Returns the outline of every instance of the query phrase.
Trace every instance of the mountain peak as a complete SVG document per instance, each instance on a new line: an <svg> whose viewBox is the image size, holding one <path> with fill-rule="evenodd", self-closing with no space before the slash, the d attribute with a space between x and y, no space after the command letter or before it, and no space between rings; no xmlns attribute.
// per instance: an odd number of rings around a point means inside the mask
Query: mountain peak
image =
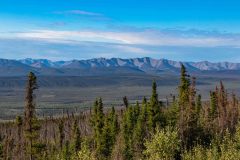
<svg viewBox="0 0 240 160"><path fill-rule="evenodd" d="M5 73L4 68L7 71L11 66L11 71L14 75L14 67L17 71L18 69L23 68L24 73L29 70L34 70L40 73L43 71L49 73L57 74L61 73L64 74L67 72L72 72L74 69L74 75L78 75L82 73L80 71L96 69L105 68L109 70L113 68L118 68L125 67L135 69L142 71L146 73L159 73L165 72L178 73L182 62L189 71L199 72L204 71L219 71L234 70L240 71L240 63L223 62L213 63L208 61L194 62L183 62L170 60L162 58L163 59L156 59L148 57L144 57L142 58L133 58L129 59L115 58L106 59L108 58L95 58L86 60L82 60L60 61L53 61L46 59L33 59L29 58L20 60L16 60L0 59L0 66L2 67L1 71ZM0 73L0 75L4 74L4 73ZM75 71L80 70L77 72Z"/></svg>

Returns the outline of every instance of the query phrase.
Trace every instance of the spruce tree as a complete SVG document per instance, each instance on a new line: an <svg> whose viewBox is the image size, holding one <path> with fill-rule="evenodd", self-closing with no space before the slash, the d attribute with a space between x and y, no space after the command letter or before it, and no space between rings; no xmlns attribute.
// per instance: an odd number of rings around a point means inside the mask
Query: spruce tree
<svg viewBox="0 0 240 160"><path fill-rule="evenodd" d="M30 72L28 76L27 86L26 91L26 99L25 97L26 102L24 116L24 132L26 143L26 148L27 156L30 160L37 159L39 155L44 147L44 145L40 143L39 142L39 131L41 127L40 128L39 122L36 115L35 106L35 96L34 92L37 88L38 90L37 82L37 78L34 73Z"/></svg>
<svg viewBox="0 0 240 160"><path fill-rule="evenodd" d="M105 115L105 118L101 120L104 120L104 123L100 131L97 131L99 128L96 129L97 133L100 135L96 136L97 139L95 139L96 143L96 155L98 158L100 160L108 159L110 157L112 150L112 148L116 140L116 136L118 133L119 127L116 113L114 107L112 107L111 112L107 115ZM102 108L101 107L101 100L98 103L98 107ZM101 112L103 111L100 109L96 109L97 112L97 110ZM97 116L101 115L103 114L97 113L96 114ZM98 118L96 117L96 119L100 119Z"/></svg>
<svg viewBox="0 0 240 160"><path fill-rule="evenodd" d="M80 130L77 124L77 120L74 121L73 130L73 149L76 154L81 148L81 135Z"/></svg>
<svg viewBox="0 0 240 160"><path fill-rule="evenodd" d="M210 92L210 116L212 119L216 118L217 114L217 97L216 92Z"/></svg>
<svg viewBox="0 0 240 160"><path fill-rule="evenodd" d="M119 130L118 116L117 115L115 111L115 109L113 106L109 115L110 129L111 136L112 138L112 142L115 143L117 134L118 134Z"/></svg>
<svg viewBox="0 0 240 160"><path fill-rule="evenodd" d="M179 104L176 99L175 96L172 96L172 102L168 108L165 113L167 124L167 125L172 126L174 126L175 127L177 123L179 117L180 109Z"/></svg>
<svg viewBox="0 0 240 160"><path fill-rule="evenodd" d="M129 106L125 112L123 116L123 126L122 124L123 130L122 128L123 133L124 143L123 156L125 160L129 160L133 159L133 138L134 122L134 114L133 107L131 106Z"/></svg>
<svg viewBox="0 0 240 160"><path fill-rule="evenodd" d="M136 104L133 109L135 110L133 111L134 113L133 112L134 116L133 114L134 122L135 123L136 123L140 114L140 106L138 101L137 100Z"/></svg>
<svg viewBox="0 0 240 160"><path fill-rule="evenodd" d="M195 77L192 78L191 82L189 77L190 77L187 73L185 66L182 63L181 74L179 89L179 96L178 103L180 108L179 113L178 123L179 131L179 135L181 139L182 143L183 146L187 148L191 147L195 142L195 141L198 137L198 118L196 106L196 98Z"/></svg>
<svg viewBox="0 0 240 160"><path fill-rule="evenodd" d="M16 148L17 146L16 150L17 154L20 154L22 143L21 141L22 137L21 138L22 134L22 129L23 121L21 116L17 116L16 118L17 132L17 143Z"/></svg>
<svg viewBox="0 0 240 160"><path fill-rule="evenodd" d="M100 97L99 99L95 101L94 105L94 109L91 118L91 123L94 130L94 142L97 154L100 156L103 150L103 144L102 146L103 141L102 139L103 129L105 121L104 117L103 106L102 100Z"/></svg>
<svg viewBox="0 0 240 160"><path fill-rule="evenodd" d="M91 116L90 121L92 128L93 126L94 132L96 128L95 129L96 122L97 124L97 119L98 105L98 99L97 99L94 101L93 112L91 112Z"/></svg>
<svg viewBox="0 0 240 160"><path fill-rule="evenodd" d="M128 100L126 96L123 97L123 102L125 107L128 108L129 102L128 104Z"/></svg>
<svg viewBox="0 0 240 160"><path fill-rule="evenodd" d="M186 120L187 116L187 110L189 106L189 102L190 88L190 82L189 75L188 75L185 67L182 63L181 66L180 84L178 88L179 89L178 93L179 92L178 102L179 110L180 113L178 114L179 116L178 121L178 125L180 134L180 138L183 140L187 135L185 135L185 130L187 125L188 125Z"/></svg>
<svg viewBox="0 0 240 160"><path fill-rule="evenodd" d="M59 141L61 151L63 148L63 144L65 135L64 132L64 123L62 119L61 119L58 124L59 136Z"/></svg>
<svg viewBox="0 0 240 160"><path fill-rule="evenodd" d="M147 113L147 105L148 105L148 103L146 97L143 98L143 100L142 100L142 106L141 106L140 115L143 117L144 117L144 120L146 124L146 121L147 121L147 115L148 113ZM145 125L147 125L145 124Z"/></svg>
<svg viewBox="0 0 240 160"><path fill-rule="evenodd" d="M101 138L100 139L100 143L98 147L96 153L97 151L97 156L99 160L103 160L108 159L111 154L112 148L114 141L113 143L113 138L111 134L111 131L110 120L108 116L107 118L105 118L104 126L102 130Z"/></svg>
<svg viewBox="0 0 240 160"><path fill-rule="evenodd" d="M201 100L202 102L201 98L202 100L200 93L197 97L196 104L196 111L199 117L199 115L202 107L202 103Z"/></svg>
<svg viewBox="0 0 240 160"><path fill-rule="evenodd" d="M226 91L224 86L221 80L220 82L220 88L218 92L218 97L217 95L218 99L217 98L218 102L218 121L219 127L218 125L219 129L220 135L223 135L226 130L227 128L228 130L228 124L227 126L228 118L227 120L228 116L227 118L228 114L227 116L228 112L227 114L228 107L227 109L228 105L228 102L227 91Z"/></svg>
<svg viewBox="0 0 240 160"><path fill-rule="evenodd" d="M16 119L17 130L18 136L18 141L20 141L21 137L21 129L23 122L22 117L21 116L17 116Z"/></svg>
<svg viewBox="0 0 240 160"><path fill-rule="evenodd" d="M155 81L153 81L152 86L152 93L149 104L148 105L148 110L147 108L148 116L148 127L149 131L154 131L155 127L158 125L162 124L163 122L162 123L163 118L161 112L161 108L160 104L158 100L157 87L157 85Z"/></svg>
<svg viewBox="0 0 240 160"><path fill-rule="evenodd" d="M140 115L138 117L135 127L133 135L134 145L134 156L138 158L141 158L141 154L144 149L144 140L146 136L146 130L147 132L146 124L146 120L147 116L146 109L147 102L145 96L142 103L141 111L140 109Z"/></svg>
<svg viewBox="0 0 240 160"><path fill-rule="evenodd" d="M185 67L182 63L181 66L181 75L179 89L179 102L180 106L184 106L189 100L189 92L190 82L189 75L188 75Z"/></svg>
<svg viewBox="0 0 240 160"><path fill-rule="evenodd" d="M98 106L96 116L96 120L97 120L95 124L96 130L96 134L95 132L96 136L97 148L100 147L100 142L102 131L104 124L104 120L103 105L101 97L98 102Z"/></svg>

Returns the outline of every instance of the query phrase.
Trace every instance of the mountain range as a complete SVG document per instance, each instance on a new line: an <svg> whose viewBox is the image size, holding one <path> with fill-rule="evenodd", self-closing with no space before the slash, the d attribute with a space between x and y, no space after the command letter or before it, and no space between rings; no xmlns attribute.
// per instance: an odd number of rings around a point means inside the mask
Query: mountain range
<svg viewBox="0 0 240 160"><path fill-rule="evenodd" d="M175 61L164 59L155 59L147 57L142 58L135 58L129 59L113 58L109 59L103 58L98 58L86 60L57 61L53 61L45 59L26 59L18 60L0 59L0 76L21 76L25 75L30 71L32 71L39 75L65 76L87 76L115 74L155 74L153 75L162 74L178 74L182 63L185 65L188 71L197 73L206 72L224 72L229 71L233 72L236 71L240 71L240 63L222 62L214 63L206 61L196 62L185 62Z"/></svg>

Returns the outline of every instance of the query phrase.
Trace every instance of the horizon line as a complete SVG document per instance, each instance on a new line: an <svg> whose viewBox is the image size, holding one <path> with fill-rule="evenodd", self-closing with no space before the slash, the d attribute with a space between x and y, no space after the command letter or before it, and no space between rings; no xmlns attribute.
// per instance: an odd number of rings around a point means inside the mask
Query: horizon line
<svg viewBox="0 0 240 160"><path fill-rule="evenodd" d="M63 62L78 61L85 61L97 59L104 59L108 60L113 59L120 59L124 60L135 59L142 59L147 58L155 60L165 60L177 62L188 63L199 63L203 62L214 63L227 63L240 64L240 62L223 61L214 61L206 60L192 61L188 61L176 60L165 58L157 58L149 57L145 56L147 57L139 57L127 58L113 57L109 58L105 57L86 58L78 59L60 60L54 60L46 58L20 58L22 59L2 58L0 56L0 60L11 60L15 61L28 60L28 59L31 60L47 60L53 62L58 62L65 61Z"/></svg>

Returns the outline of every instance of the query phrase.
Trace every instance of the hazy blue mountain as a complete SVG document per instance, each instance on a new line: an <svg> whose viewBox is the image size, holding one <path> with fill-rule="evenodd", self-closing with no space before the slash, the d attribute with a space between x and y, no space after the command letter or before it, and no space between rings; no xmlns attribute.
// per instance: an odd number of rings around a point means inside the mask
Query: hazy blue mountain
<svg viewBox="0 0 240 160"><path fill-rule="evenodd" d="M91 76L96 75L119 74L127 74L125 73L134 74L141 74L145 73L150 74L163 74L169 73L174 74L178 73L182 62L190 72L205 72L236 71L240 71L240 63L222 62L216 63L212 63L207 61L197 62L183 62L175 61L164 59L155 59L147 57L143 58L135 58L129 59L113 58L109 59L103 58L98 58L86 60L57 61L53 61L45 59L30 59L14 60L0 59L0 76L11 76L26 75L27 72L32 71L40 75L79 76L85 76L83 75Z"/></svg>
<svg viewBox="0 0 240 160"><path fill-rule="evenodd" d="M30 67L32 66L27 65L15 60L0 59L0 76L12 76L25 75L30 71L32 71L36 68Z"/></svg>
<svg viewBox="0 0 240 160"><path fill-rule="evenodd" d="M54 61L53 63L52 61L45 59L32 59L29 58L21 60L18 61L24 64L28 65L32 67L38 68L49 67L49 68L51 67L55 67Z"/></svg>

